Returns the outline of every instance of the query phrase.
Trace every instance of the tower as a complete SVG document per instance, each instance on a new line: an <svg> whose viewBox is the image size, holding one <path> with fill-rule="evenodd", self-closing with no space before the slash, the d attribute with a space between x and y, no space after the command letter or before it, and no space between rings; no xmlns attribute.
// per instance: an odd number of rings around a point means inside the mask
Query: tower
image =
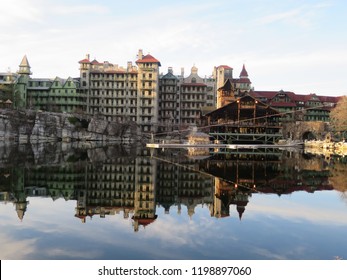
<svg viewBox="0 0 347 280"><path fill-rule="evenodd" d="M216 88L217 90L224 85L227 79L229 79L233 80L233 68L227 65L219 65L221 66L214 67L213 76L216 82Z"/></svg>
<svg viewBox="0 0 347 280"><path fill-rule="evenodd" d="M234 101L235 101L235 93L234 84L229 80L231 79L227 79L224 85L217 90L217 108L223 107L224 106Z"/></svg>
<svg viewBox="0 0 347 280"><path fill-rule="evenodd" d="M88 88L89 86L89 74L91 62L90 63L89 56L90 58L89 54L87 54L85 59L79 61L80 66L79 71L80 69L81 87L84 88Z"/></svg>
<svg viewBox="0 0 347 280"><path fill-rule="evenodd" d="M23 75L28 75L28 76L32 74L31 69L30 71L31 67L30 66L26 55L25 54L19 66L18 74Z"/></svg>
<svg viewBox="0 0 347 280"><path fill-rule="evenodd" d="M13 97L14 103L14 107L17 108L26 108L27 106L27 89L30 78L31 73L31 68L26 55L25 54L19 66L19 70L17 72L19 75L14 87L14 93L13 91L14 99Z"/></svg>
<svg viewBox="0 0 347 280"><path fill-rule="evenodd" d="M89 89L90 79L90 69L91 67L90 56L91 55L87 54L84 60L79 61L80 66L79 71L80 69L80 87L82 92L86 94L86 101L87 107L86 109L88 113L89 111L89 107L90 101L89 103L90 95Z"/></svg>
<svg viewBox="0 0 347 280"><path fill-rule="evenodd" d="M138 72L137 87L138 91L137 108L137 121L141 128L141 131L146 132L156 132L158 124L158 114L159 80L159 68L162 64L158 60L149 54L144 56L142 50L139 50L138 55L138 59L136 63L138 67Z"/></svg>
<svg viewBox="0 0 347 280"><path fill-rule="evenodd" d="M248 73L246 69L244 64L243 63L243 67L238 80L236 82L236 88L238 89L239 93L249 92L251 89L251 82L249 78Z"/></svg>

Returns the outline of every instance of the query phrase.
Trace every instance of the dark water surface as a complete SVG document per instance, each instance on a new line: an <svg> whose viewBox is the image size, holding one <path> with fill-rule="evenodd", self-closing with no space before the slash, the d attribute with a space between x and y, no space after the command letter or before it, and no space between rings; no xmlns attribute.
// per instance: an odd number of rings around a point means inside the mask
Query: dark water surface
<svg viewBox="0 0 347 280"><path fill-rule="evenodd" d="M283 151L274 149L242 151L215 154L208 157L189 157L184 150L151 151L144 148L134 146L80 147L74 144L59 144L0 146L0 259L242 259L315 259L332 260L336 258L347 258L347 159L342 157L317 156L297 151Z"/></svg>

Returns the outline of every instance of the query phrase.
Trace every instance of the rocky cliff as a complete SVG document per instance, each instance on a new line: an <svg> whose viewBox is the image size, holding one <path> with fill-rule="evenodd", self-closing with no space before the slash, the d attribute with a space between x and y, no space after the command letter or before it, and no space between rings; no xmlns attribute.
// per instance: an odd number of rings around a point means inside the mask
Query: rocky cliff
<svg viewBox="0 0 347 280"><path fill-rule="evenodd" d="M52 141L61 141L65 142L80 141L94 141L117 142L132 142L137 141L138 137L136 124L132 122L124 123L120 123L113 121L107 121L98 116L92 116L72 114L45 112L39 112L31 110L21 111L5 109L0 109L0 141L10 141L22 143L30 143Z"/></svg>

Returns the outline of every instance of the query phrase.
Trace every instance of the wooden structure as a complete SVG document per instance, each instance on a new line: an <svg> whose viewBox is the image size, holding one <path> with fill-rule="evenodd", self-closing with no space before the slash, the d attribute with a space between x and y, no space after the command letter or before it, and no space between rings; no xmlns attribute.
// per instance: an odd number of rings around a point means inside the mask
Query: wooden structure
<svg viewBox="0 0 347 280"><path fill-rule="evenodd" d="M232 144L243 143L266 144L273 144L282 138L280 118L279 112L268 105L261 102L249 95L245 95L232 102L205 115L206 126L208 129L208 133L215 143L227 143Z"/></svg>

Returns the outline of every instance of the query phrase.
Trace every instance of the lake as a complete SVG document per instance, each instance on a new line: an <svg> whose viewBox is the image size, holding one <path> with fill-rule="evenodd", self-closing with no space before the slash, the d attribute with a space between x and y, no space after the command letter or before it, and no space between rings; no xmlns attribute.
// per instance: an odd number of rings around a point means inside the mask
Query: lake
<svg viewBox="0 0 347 280"><path fill-rule="evenodd" d="M300 150L281 150L273 148L248 150L219 150L209 155L191 155L185 150L149 150L143 147L114 145L100 146L95 144L88 146L77 143L48 143L33 145L0 145L0 259L44 259L48 260L71 259L108 259L139 260L150 259L169 260L173 259L206 260L232 259L245 260L328 260L347 258L347 157L314 155Z"/></svg>

